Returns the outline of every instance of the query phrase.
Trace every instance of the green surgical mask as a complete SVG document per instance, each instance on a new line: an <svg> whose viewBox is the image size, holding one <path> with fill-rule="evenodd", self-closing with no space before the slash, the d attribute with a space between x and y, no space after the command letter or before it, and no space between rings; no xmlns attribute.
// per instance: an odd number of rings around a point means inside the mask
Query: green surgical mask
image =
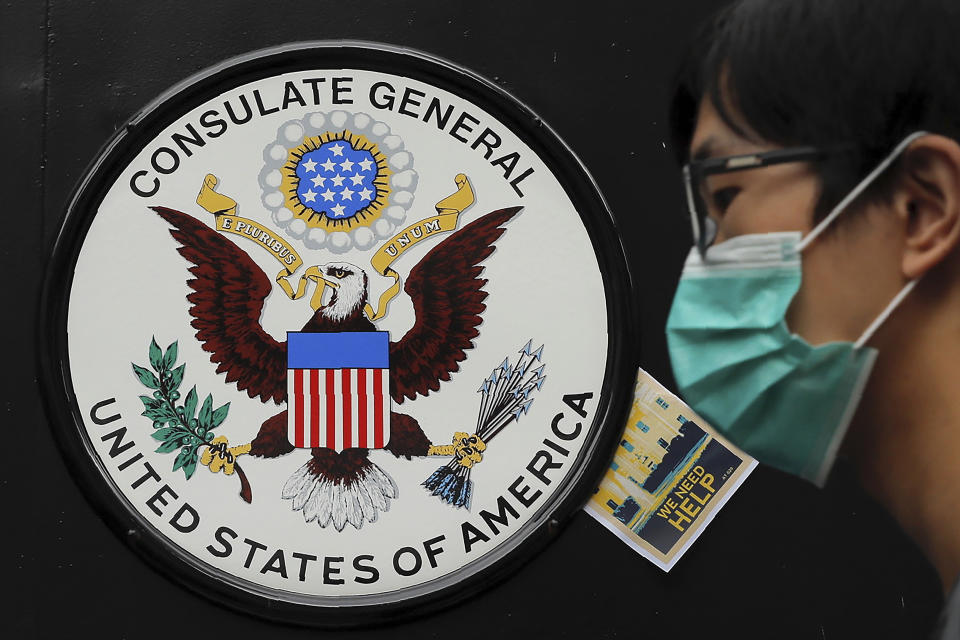
<svg viewBox="0 0 960 640"><path fill-rule="evenodd" d="M676 380L684 399L725 437L758 460L823 486L844 436L861 397L878 351L864 345L917 282L908 282L856 342L833 342L814 347L788 329L784 316L801 283L801 252L914 140L926 132L917 132L906 138L805 237L798 232L741 235L708 248L703 258L695 247L687 259L666 325L667 343Z"/></svg>

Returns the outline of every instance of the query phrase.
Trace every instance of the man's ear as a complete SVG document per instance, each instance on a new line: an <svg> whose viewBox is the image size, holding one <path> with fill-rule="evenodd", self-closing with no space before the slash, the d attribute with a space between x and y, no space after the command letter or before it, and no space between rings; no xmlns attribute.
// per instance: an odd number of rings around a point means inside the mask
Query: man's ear
<svg viewBox="0 0 960 640"><path fill-rule="evenodd" d="M908 279L918 278L945 259L955 248L960 240L960 145L953 139L939 135L927 135L916 140L905 150L902 177L894 196L894 207L904 229L903 276Z"/></svg>

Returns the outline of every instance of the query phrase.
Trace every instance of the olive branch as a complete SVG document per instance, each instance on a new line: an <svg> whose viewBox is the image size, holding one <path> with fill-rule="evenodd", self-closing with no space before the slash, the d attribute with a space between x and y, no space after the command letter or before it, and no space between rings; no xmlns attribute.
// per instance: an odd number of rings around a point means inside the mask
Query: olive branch
<svg viewBox="0 0 960 640"><path fill-rule="evenodd" d="M155 452L166 453L179 452L173 464L173 472L181 468L188 480L195 472L201 446L208 446L214 436L212 432L224 422L229 410L229 402L214 410L212 394L208 394L195 416L199 398L195 384L187 394L181 406L176 403L182 397L178 390L183 380L186 364L175 367L178 353L178 342L173 342L162 352L154 337L149 347L149 363L153 371L131 362L134 373L141 383L149 389L154 389L152 396L144 395L139 396L145 408L141 415L153 420L153 438L161 442Z"/></svg>

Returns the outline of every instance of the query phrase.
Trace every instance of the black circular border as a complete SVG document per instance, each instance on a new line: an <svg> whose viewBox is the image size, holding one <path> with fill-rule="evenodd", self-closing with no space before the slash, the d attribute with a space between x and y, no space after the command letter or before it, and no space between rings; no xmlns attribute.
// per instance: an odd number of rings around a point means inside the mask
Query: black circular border
<svg viewBox="0 0 960 640"><path fill-rule="evenodd" d="M223 62L176 85L133 117L105 146L72 193L46 272L40 300L37 350L45 408L62 454L89 502L119 538L165 576L199 594L236 610L283 622L327 628L382 624L421 615L453 604L505 578L553 539L586 501L607 468L629 409L639 356L638 316L625 255L614 221L597 186L578 158L535 113L496 85L478 75L432 54L369 41L304 42L258 51ZM173 544L128 511L101 471L84 432L82 415L73 392L68 360L66 322L74 268L87 231L105 194L119 174L142 149L136 143L152 140L175 118L229 88L279 73L323 68L366 69L418 80L449 91L488 112L522 139L540 157L547 162L574 204L590 237L606 287L608 338L607 361L594 419L586 435L587 441L554 495L524 524L536 527L509 547L503 546L523 532L523 527L483 558L493 558L486 567L452 585L427 594L383 604L352 606L325 606L298 604L253 593L197 570L178 555L163 552Z"/></svg>

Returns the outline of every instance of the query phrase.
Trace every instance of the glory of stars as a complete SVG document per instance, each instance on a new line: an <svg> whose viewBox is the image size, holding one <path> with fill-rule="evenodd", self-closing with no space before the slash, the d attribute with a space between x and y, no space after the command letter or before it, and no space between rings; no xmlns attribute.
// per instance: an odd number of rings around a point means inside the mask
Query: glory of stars
<svg viewBox="0 0 960 640"><path fill-rule="evenodd" d="M377 175L375 163L369 150L356 150L346 141L326 142L318 148L305 153L297 168L297 174L300 179L298 193L302 203L316 211L324 211L333 218L351 217L372 201L376 194L373 182Z"/></svg>

